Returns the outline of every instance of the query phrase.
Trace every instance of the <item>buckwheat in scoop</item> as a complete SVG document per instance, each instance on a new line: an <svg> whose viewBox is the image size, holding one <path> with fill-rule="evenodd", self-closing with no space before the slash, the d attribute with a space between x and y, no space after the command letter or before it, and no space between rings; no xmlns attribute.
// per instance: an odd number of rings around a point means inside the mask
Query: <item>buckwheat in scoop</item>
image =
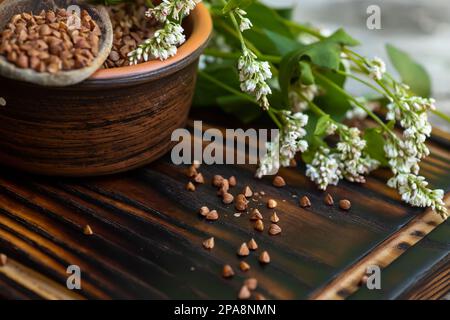
<svg viewBox="0 0 450 320"><path fill-rule="evenodd" d="M38 72L55 73L62 71L84 68L90 66L99 52L99 46L101 34L101 30L86 10L82 10L80 18L75 13L69 14L63 9L55 11L42 11L38 16L31 13L23 13L13 16L0 35L0 53L10 62L23 69L32 69Z"/></svg>

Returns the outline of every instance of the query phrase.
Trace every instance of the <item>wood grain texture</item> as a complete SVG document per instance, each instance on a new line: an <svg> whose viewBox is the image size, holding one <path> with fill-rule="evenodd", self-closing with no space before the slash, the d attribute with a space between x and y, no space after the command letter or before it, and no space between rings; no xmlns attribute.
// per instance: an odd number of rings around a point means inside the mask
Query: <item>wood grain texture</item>
<svg viewBox="0 0 450 320"><path fill-rule="evenodd" d="M406 251L403 255L398 258L390 265L383 270L381 276L382 290L369 290L364 286L349 298L355 300L380 299L444 299L450 292L449 286L450 282L448 278L448 269L450 265L450 220L448 220L439 226L424 239L417 244Z"/></svg>
<svg viewBox="0 0 450 320"><path fill-rule="evenodd" d="M271 299L306 299L314 296L374 252L378 252L391 239L399 239L413 225L421 228L423 234L415 233L418 238L423 238L426 232L438 225L437 216L430 216L427 226L413 224L415 220L423 218L423 210L402 204L396 192L384 185L390 174L383 170L376 171L364 186L345 182L328 190L336 200L346 198L352 200L352 209L348 212L341 211L337 206L329 207L323 201L324 193L316 189L304 174L304 168L284 168L281 173L288 185L283 188L274 188L269 177L257 181L253 176L255 167L250 165L202 166L200 170L208 183L197 187L196 192L186 192L186 167L173 165L168 155L152 164L132 172L108 177L79 179L38 177L5 169L0 170L0 250L17 262L62 286L66 283L68 265L78 264L82 271L82 290L76 293L85 298L109 299L121 298L164 299L168 298L201 299L234 299L244 279L251 276L259 280L259 292ZM237 177L238 185L230 190L235 196L248 184L256 192L264 191L266 195L250 201L250 208L258 208L267 222L273 210L266 209L266 202L270 197L278 201L276 211L280 219L281 235L274 237L255 231L247 213L235 218L233 205L224 205L209 182L214 174ZM432 154L424 163L422 173L432 185L450 191L450 152L446 143L430 141ZM238 270L239 259L235 253L240 244L254 237L261 248L243 259L252 266L246 274ZM8 277L0 277L0 287L7 288L13 297L43 297L42 293L17 284ZM215 222L207 222L198 215L198 209L204 205L218 210L221 218ZM232 264L237 276L228 280L220 277L223 264ZM258 256L261 250L267 250L273 261L264 267L258 263ZM210 251L203 249L202 241L211 236L216 238L216 247ZM304 194L311 199L312 207L308 209L299 208L298 200ZM83 234L84 225L90 225L94 233L91 237ZM353 288L344 286L348 292L341 291L340 296L347 296ZM397 249L408 252L411 248L403 244ZM224 129L212 120L205 127L212 126ZM413 239L404 239L412 245Z"/></svg>
<svg viewBox="0 0 450 320"><path fill-rule="evenodd" d="M369 266L377 266L382 269L389 265L401 255L409 248L414 245L431 232L439 225L445 221L429 209L415 218L359 261L343 272L335 279L325 287L317 291L311 298L321 300L333 300L344 299L359 289L361 285L361 280ZM447 195L444 201L449 208L450 206L450 195Z"/></svg>

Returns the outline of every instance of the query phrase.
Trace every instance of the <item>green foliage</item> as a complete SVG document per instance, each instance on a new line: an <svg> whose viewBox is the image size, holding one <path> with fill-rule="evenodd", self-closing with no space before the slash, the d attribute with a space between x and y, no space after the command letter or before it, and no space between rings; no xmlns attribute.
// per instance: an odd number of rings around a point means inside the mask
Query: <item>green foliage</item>
<svg viewBox="0 0 450 320"><path fill-rule="evenodd" d="M300 76L300 79L306 79L311 83L311 78L309 75L305 78L301 76L305 70L299 69L299 62L309 62L315 66L333 70L339 69L341 63L341 59L340 55L342 50L342 46L354 46L359 43L341 29L340 29L329 37L309 45L299 45L299 48L285 55L280 65L279 84L285 98L285 102L288 103L288 95L289 89L292 79Z"/></svg>
<svg viewBox="0 0 450 320"><path fill-rule="evenodd" d="M314 131L314 135L320 137L325 135L329 126L330 126L331 117L328 115L323 115L325 116L321 116L317 122L317 123L316 127Z"/></svg>
<svg viewBox="0 0 450 320"><path fill-rule="evenodd" d="M398 72L402 80L405 84L409 85L412 91L417 95L424 97L430 97L431 93L431 81L430 77L425 68L411 58L408 54L401 50L391 45L387 45L386 48L387 52L392 63Z"/></svg>
<svg viewBox="0 0 450 320"><path fill-rule="evenodd" d="M222 11L223 14L227 14L232 11L238 8L242 9L246 9L249 6L255 2L255 0L229 0L225 6L224 7Z"/></svg>
<svg viewBox="0 0 450 320"><path fill-rule="evenodd" d="M388 166L388 161L385 155L384 148L385 140L383 135L379 128L370 128L365 130L364 137L366 141L366 145L365 152L372 158L379 161L382 166Z"/></svg>

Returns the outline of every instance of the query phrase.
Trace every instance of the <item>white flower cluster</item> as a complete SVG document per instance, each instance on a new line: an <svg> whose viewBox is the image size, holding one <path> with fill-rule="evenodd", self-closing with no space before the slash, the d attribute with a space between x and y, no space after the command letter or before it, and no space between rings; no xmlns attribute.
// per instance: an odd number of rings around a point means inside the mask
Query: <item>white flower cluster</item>
<svg viewBox="0 0 450 320"><path fill-rule="evenodd" d="M386 66L385 62L381 59L377 57L374 58L366 62L366 66L370 75L368 76L375 80L381 80L386 72Z"/></svg>
<svg viewBox="0 0 450 320"><path fill-rule="evenodd" d="M155 32L153 37L144 41L138 48L128 54L131 65L136 64L143 60L147 61L151 59L156 59L165 60L177 54L177 47L185 42L185 37L183 28L178 24L171 22L166 22L163 28Z"/></svg>
<svg viewBox="0 0 450 320"><path fill-rule="evenodd" d="M300 112L305 111L308 107L308 103L314 100L314 98L319 94L319 90L317 85L303 85L298 81L290 87L289 94L289 98L292 108L294 112ZM305 99L303 99L306 98L306 102Z"/></svg>
<svg viewBox="0 0 450 320"><path fill-rule="evenodd" d="M409 172L418 173L418 162L423 158L429 155L429 150L425 143L426 140L431 134L432 127L428 121L427 110L434 108L434 100L408 96L405 90L397 87L396 94L396 100L387 106L388 112L386 116L387 120L397 120L403 129L403 140L395 142L390 142L387 146L387 152L393 155L391 158L393 163L392 167L402 172ZM408 158L401 160L404 166L398 166L397 156ZM395 155L395 149L397 149L398 156Z"/></svg>
<svg viewBox="0 0 450 320"><path fill-rule="evenodd" d="M429 155L430 152L425 143L427 138L431 135L432 128L428 120L427 111L435 108L433 99L427 99L409 96L406 91L407 87L396 87L396 100L388 105L388 112L386 116L388 120L397 120L403 129L403 139L391 135L386 142L385 147L385 152L394 176L388 183L389 187L397 188L404 201L414 206L425 207L430 207L435 210L443 216L447 216L447 210L443 202L443 190L431 190L427 188L428 183L426 182L424 177L418 175L420 170L419 163L421 159Z"/></svg>
<svg viewBox="0 0 450 320"><path fill-rule="evenodd" d="M439 189L435 190L428 189L428 184L423 176L420 176L409 173L401 173L392 178L388 182L388 186L397 189L401 195L403 201L417 207L430 207L445 218L447 214L447 210L444 201L443 202L444 191Z"/></svg>
<svg viewBox="0 0 450 320"><path fill-rule="evenodd" d="M335 152L327 148L322 147L317 151L311 164L308 164L306 174L311 180L317 184L320 189L325 190L329 184L336 185L340 180L344 178L352 182L365 183L365 177L363 176L368 174L379 166L379 162L371 158L363 152L366 146L366 141L362 139L359 129L355 128L350 128L343 125L338 127L340 140L337 144ZM331 128L330 132L336 130L336 125L329 124Z"/></svg>
<svg viewBox="0 0 450 320"><path fill-rule="evenodd" d="M238 8L234 10L235 13L238 17L240 21L239 27L241 32L243 32L252 28L253 26L252 21L251 23L250 19L246 18L247 12L239 8Z"/></svg>
<svg viewBox="0 0 450 320"><path fill-rule="evenodd" d="M188 15L196 6L202 0L163 0L159 5L153 8L149 8L146 13L147 17L155 19L162 23L166 22L168 18L172 18L176 21L179 21Z"/></svg>
<svg viewBox="0 0 450 320"><path fill-rule="evenodd" d="M280 161L282 166L289 166L291 161L295 156L299 152L304 152L308 149L308 145L307 141L303 139L307 133L304 128L308 122L308 116L300 112L294 113L287 111L283 111L283 120L285 124L282 131L280 139Z"/></svg>
<svg viewBox="0 0 450 320"><path fill-rule="evenodd" d="M363 152L366 146L366 141L361 138L359 129L355 128L349 128L345 127L339 128L341 141L337 145L339 164L343 177L352 182L365 183L365 179L364 175L368 174L379 166L379 162L371 158Z"/></svg>
<svg viewBox="0 0 450 320"><path fill-rule="evenodd" d="M259 167L256 173L256 177L260 178L263 176L270 174L275 174L281 166L287 167L298 152L304 152L308 149L308 145L307 141L303 139L306 135L306 131L304 128L308 122L308 116L302 113L293 113L289 111L282 111L281 115L284 126L276 142L270 142L266 144L266 154L260 161Z"/></svg>
<svg viewBox="0 0 450 320"><path fill-rule="evenodd" d="M272 93L271 89L265 80L271 79L272 75L269 63L265 61L258 61L255 54L247 49L245 49L242 56L240 58L238 64L239 73L241 85L241 90L254 96L259 104L264 110L268 110L270 106L267 96Z"/></svg>
<svg viewBox="0 0 450 320"><path fill-rule="evenodd" d="M264 157L259 160L259 166L256 172L255 176L258 178L262 178L263 176L275 174L277 173L280 167L279 154L279 139L275 139L277 140L273 142L266 142L266 153Z"/></svg>
<svg viewBox="0 0 450 320"><path fill-rule="evenodd" d="M342 179L342 174L338 160L335 154L331 154L329 149L321 146L315 154L313 159L311 163L306 165L306 174L321 190L325 190L330 185L337 185L340 179Z"/></svg>

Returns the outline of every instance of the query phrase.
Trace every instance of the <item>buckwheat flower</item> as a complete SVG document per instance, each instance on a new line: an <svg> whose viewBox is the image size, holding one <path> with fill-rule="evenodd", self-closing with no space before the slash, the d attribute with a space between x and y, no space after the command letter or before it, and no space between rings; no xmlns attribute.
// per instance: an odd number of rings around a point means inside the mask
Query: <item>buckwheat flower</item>
<svg viewBox="0 0 450 320"><path fill-rule="evenodd" d="M303 139L307 133L304 128L308 122L308 116L302 113L293 113L289 111L285 111L281 114L283 115L283 119L282 119L285 124L281 133L280 142L280 161L282 166L289 166L291 161L295 156L299 152L304 152L308 149L308 145L307 141Z"/></svg>
<svg viewBox="0 0 450 320"><path fill-rule="evenodd" d="M294 83L296 84L291 85L289 92L289 98L292 108L293 112L302 112L308 109L309 102L313 101L318 94L319 90L317 85L304 85L299 82Z"/></svg>
<svg viewBox="0 0 450 320"><path fill-rule="evenodd" d="M388 186L395 188L399 191L403 201L413 206L420 207L429 207L438 213L444 218L446 218L448 214L444 201L443 202L444 191L440 189L432 190L428 188L428 184L423 176L419 176L409 173L402 173L395 176L388 181Z"/></svg>
<svg viewBox="0 0 450 320"><path fill-rule="evenodd" d="M385 62L381 59L377 57L375 57L375 58L366 62L366 66L368 70L369 74L369 76L373 79L377 80L381 80L386 72L386 66Z"/></svg>
<svg viewBox="0 0 450 320"><path fill-rule="evenodd" d="M403 173L418 173L419 169L418 163L421 160L411 153L408 147L406 147L405 142L396 137L388 136L385 143L384 150L387 157L389 161L389 165L391 169L394 174Z"/></svg>
<svg viewBox="0 0 450 320"><path fill-rule="evenodd" d="M234 12L238 17L240 21L240 31L243 32L252 28L253 26L252 22L247 18L245 17L247 14L247 12L239 8L237 8Z"/></svg>
<svg viewBox="0 0 450 320"><path fill-rule="evenodd" d="M264 156L260 159L259 163L259 167L256 172L255 176L258 178L262 178L263 176L275 174L277 173L280 167L279 154L279 143L278 139L274 142L266 142L266 152Z"/></svg>
<svg viewBox="0 0 450 320"><path fill-rule="evenodd" d="M334 122L330 122L327 128L325 133L326 133L327 136L330 136L335 134L338 128L338 127Z"/></svg>
<svg viewBox="0 0 450 320"><path fill-rule="evenodd" d="M338 160L335 155L331 154L329 149L324 147L320 147L316 153L314 157L312 162L306 166L306 174L321 190L325 190L330 185L337 185L340 179L342 179L342 174Z"/></svg>
<svg viewBox="0 0 450 320"><path fill-rule="evenodd" d="M428 120L427 110L433 110L435 101L432 99L426 99L418 97L412 97L402 88L396 86L396 100L393 102L387 105L388 112L385 119L391 120L395 120L399 122L400 126L404 129L403 133L404 141L403 149L408 155L417 157L419 159L429 155L429 150L425 143L426 139L431 135L432 127Z"/></svg>
<svg viewBox="0 0 450 320"><path fill-rule="evenodd" d="M267 96L272 93L271 89L265 80L271 79L272 75L269 63L264 61L258 61L255 54L247 49L245 49L242 56L240 58L238 64L239 74L241 85L241 90L256 97L257 101L264 110L268 109L270 105Z"/></svg>
<svg viewBox="0 0 450 320"><path fill-rule="evenodd" d="M337 152L336 156L340 159L339 164L343 177L352 182L364 183L366 178L363 176L368 174L379 166L379 162L364 154L364 150L366 146L366 141L361 138L359 129L355 128L349 128L344 126L339 129L341 141L337 143Z"/></svg>
<svg viewBox="0 0 450 320"><path fill-rule="evenodd" d="M177 21L179 21L190 14L190 13L196 6L202 0L164 0L158 5L153 8L149 8L146 12L146 17L153 18L163 23L166 22L169 17Z"/></svg>
<svg viewBox="0 0 450 320"><path fill-rule="evenodd" d="M156 31L153 37L144 41L138 48L128 54L131 65L136 64L143 60L146 61L153 59L165 60L177 54L177 47L184 43L185 41L184 29L178 24L171 22L167 22L162 29Z"/></svg>

